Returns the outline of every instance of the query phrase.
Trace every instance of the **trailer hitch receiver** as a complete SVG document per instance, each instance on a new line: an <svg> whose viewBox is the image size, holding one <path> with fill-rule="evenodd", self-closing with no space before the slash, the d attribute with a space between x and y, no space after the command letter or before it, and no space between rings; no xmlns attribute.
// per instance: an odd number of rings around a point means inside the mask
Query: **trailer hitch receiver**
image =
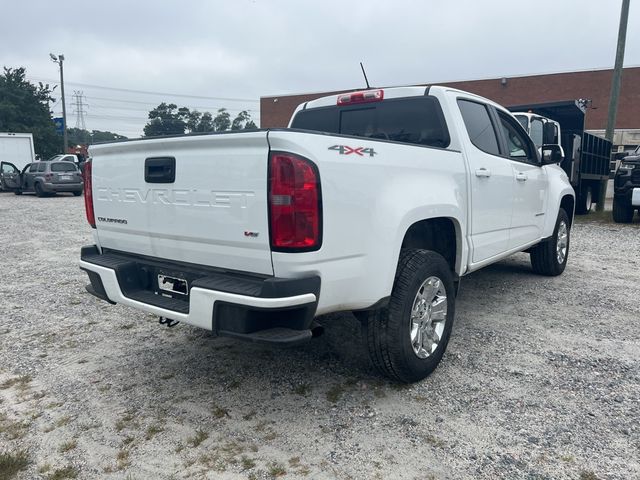
<svg viewBox="0 0 640 480"><path fill-rule="evenodd" d="M164 317L159 317L159 323L168 327L173 327L180 323L180 322L176 320L172 320Z"/></svg>

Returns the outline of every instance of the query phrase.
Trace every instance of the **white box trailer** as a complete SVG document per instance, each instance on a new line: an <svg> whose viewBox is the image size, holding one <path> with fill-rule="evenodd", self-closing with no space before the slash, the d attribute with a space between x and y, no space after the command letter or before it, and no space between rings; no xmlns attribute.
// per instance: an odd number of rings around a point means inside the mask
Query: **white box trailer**
<svg viewBox="0 0 640 480"><path fill-rule="evenodd" d="M31 133L14 133L0 132L0 162L6 162L12 164L21 171L27 165L35 161L33 137ZM5 172L0 172L0 176ZM0 183L0 189L2 189L1 182Z"/></svg>
<svg viewBox="0 0 640 480"><path fill-rule="evenodd" d="M16 166L20 170L26 165L35 161L33 137L31 133L0 133L0 161L10 162Z"/></svg>

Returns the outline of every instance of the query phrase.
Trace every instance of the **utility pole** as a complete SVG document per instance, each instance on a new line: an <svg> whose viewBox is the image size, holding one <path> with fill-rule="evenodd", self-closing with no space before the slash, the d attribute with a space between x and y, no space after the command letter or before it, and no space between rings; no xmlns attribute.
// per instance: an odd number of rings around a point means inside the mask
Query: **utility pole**
<svg viewBox="0 0 640 480"><path fill-rule="evenodd" d="M612 80L606 131L605 135L606 139L613 142L616 120L622 73L626 40L626 35L628 19L630 0L622 0L622 4L614 69ZM601 185L597 207L598 212L604 209L607 181L603 181Z"/></svg>
<svg viewBox="0 0 640 480"><path fill-rule="evenodd" d="M54 63L58 64L60 68L61 98L62 103L63 119L63 152L61 153L66 153L68 146L67 128L66 111L64 88L63 64L64 60L64 55L60 54L57 56L50 53L50 57Z"/></svg>

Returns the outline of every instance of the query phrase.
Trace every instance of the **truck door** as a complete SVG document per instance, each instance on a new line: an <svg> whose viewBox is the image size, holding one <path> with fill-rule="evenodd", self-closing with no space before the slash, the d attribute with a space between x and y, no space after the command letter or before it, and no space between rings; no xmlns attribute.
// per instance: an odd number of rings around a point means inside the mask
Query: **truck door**
<svg viewBox="0 0 640 480"><path fill-rule="evenodd" d="M512 220L509 238L508 249L519 247L540 239L545 217L546 208L547 176L545 171L540 165L535 151L537 144L534 144L521 127L519 123L503 112L498 110L497 113L500 125L500 136L503 143L503 150L509 158L513 172L514 179ZM539 135L540 144L542 144L542 122L540 122ZM535 120L533 120L531 130L533 134Z"/></svg>
<svg viewBox="0 0 640 480"><path fill-rule="evenodd" d="M471 205L471 230L470 234L473 246L472 263L477 263L503 253L507 250L512 211L512 205L510 201L514 187L514 175L510 161L501 155L495 123L490 115L488 106L475 100L459 98L458 104L468 135L468 141L465 150L470 169Z"/></svg>
<svg viewBox="0 0 640 480"><path fill-rule="evenodd" d="M2 190L11 191L15 191L20 190L21 186L21 177L20 172L16 166L12 163L2 161L4 162L0 162L0 181Z"/></svg>

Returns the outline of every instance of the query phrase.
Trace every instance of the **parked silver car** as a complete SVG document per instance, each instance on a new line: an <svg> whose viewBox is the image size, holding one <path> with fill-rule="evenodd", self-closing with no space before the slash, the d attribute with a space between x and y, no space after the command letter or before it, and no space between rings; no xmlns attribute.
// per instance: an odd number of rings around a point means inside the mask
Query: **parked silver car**
<svg viewBox="0 0 640 480"><path fill-rule="evenodd" d="M2 186L4 190L14 191L17 196L25 192L35 192L40 197L55 193L69 192L76 196L82 195L83 187L82 175L74 163L66 161L41 161L29 164L20 172L14 165L8 162L1 162L0 167L2 174Z"/></svg>

